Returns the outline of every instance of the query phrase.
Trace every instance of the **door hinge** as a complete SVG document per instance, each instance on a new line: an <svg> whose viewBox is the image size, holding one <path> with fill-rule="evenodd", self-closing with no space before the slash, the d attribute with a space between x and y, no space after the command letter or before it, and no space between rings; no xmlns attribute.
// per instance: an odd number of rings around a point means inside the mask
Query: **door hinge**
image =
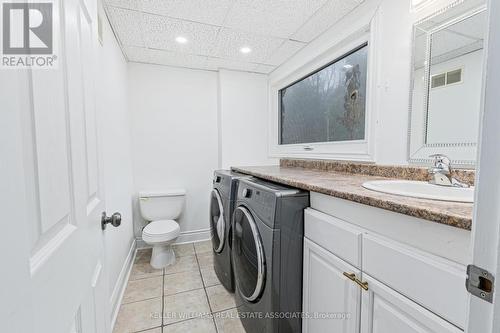
<svg viewBox="0 0 500 333"><path fill-rule="evenodd" d="M467 265L467 271L466 288L469 293L486 301L492 303L493 298L494 284L495 279L493 275L487 271L479 267L472 265Z"/></svg>

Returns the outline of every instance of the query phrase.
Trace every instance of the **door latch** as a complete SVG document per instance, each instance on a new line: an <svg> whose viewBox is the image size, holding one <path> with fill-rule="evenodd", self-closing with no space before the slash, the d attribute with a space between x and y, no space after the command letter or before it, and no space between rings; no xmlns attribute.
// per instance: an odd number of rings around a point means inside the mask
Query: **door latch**
<svg viewBox="0 0 500 333"><path fill-rule="evenodd" d="M486 301L492 303L493 298L494 282L495 279L493 275L487 271L479 267L472 265L467 265L467 271L466 288L469 293Z"/></svg>

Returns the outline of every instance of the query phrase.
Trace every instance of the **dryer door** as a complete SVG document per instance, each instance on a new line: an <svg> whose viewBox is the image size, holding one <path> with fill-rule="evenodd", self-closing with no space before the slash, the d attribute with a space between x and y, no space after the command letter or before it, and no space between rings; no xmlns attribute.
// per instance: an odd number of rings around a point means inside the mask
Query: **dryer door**
<svg viewBox="0 0 500 333"><path fill-rule="evenodd" d="M240 206L234 210L233 221L234 225L233 232L233 244L232 248L233 268L237 285L242 297L248 301L253 302L259 297L264 287L265 269L265 263L263 247L256 223L249 210L242 206Z"/></svg>
<svg viewBox="0 0 500 333"><path fill-rule="evenodd" d="M211 193L210 208L210 221L212 233L212 239L213 249L216 253L220 253L223 248L225 240L225 228L224 211L221 198L219 192L214 188Z"/></svg>

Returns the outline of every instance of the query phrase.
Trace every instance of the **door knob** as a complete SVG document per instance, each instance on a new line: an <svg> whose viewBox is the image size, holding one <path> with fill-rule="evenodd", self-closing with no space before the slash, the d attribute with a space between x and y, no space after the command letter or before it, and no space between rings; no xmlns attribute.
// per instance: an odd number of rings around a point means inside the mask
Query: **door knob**
<svg viewBox="0 0 500 333"><path fill-rule="evenodd" d="M102 213L101 224L102 230L105 230L108 223L109 224L110 224L114 226L114 227L118 227L121 223L121 214L117 212L116 212L109 217L105 214L107 213L105 212Z"/></svg>

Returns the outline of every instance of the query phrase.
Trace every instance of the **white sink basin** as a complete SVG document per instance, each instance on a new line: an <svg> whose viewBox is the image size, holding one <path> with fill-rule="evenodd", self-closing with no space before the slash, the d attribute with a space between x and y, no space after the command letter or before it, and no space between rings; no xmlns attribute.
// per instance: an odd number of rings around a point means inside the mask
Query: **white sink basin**
<svg viewBox="0 0 500 333"><path fill-rule="evenodd" d="M363 187L374 191L397 195L419 198L456 202L473 203L474 195L474 187L467 188L449 187L430 184L428 182L400 180L382 180L378 181L370 181L363 183Z"/></svg>

